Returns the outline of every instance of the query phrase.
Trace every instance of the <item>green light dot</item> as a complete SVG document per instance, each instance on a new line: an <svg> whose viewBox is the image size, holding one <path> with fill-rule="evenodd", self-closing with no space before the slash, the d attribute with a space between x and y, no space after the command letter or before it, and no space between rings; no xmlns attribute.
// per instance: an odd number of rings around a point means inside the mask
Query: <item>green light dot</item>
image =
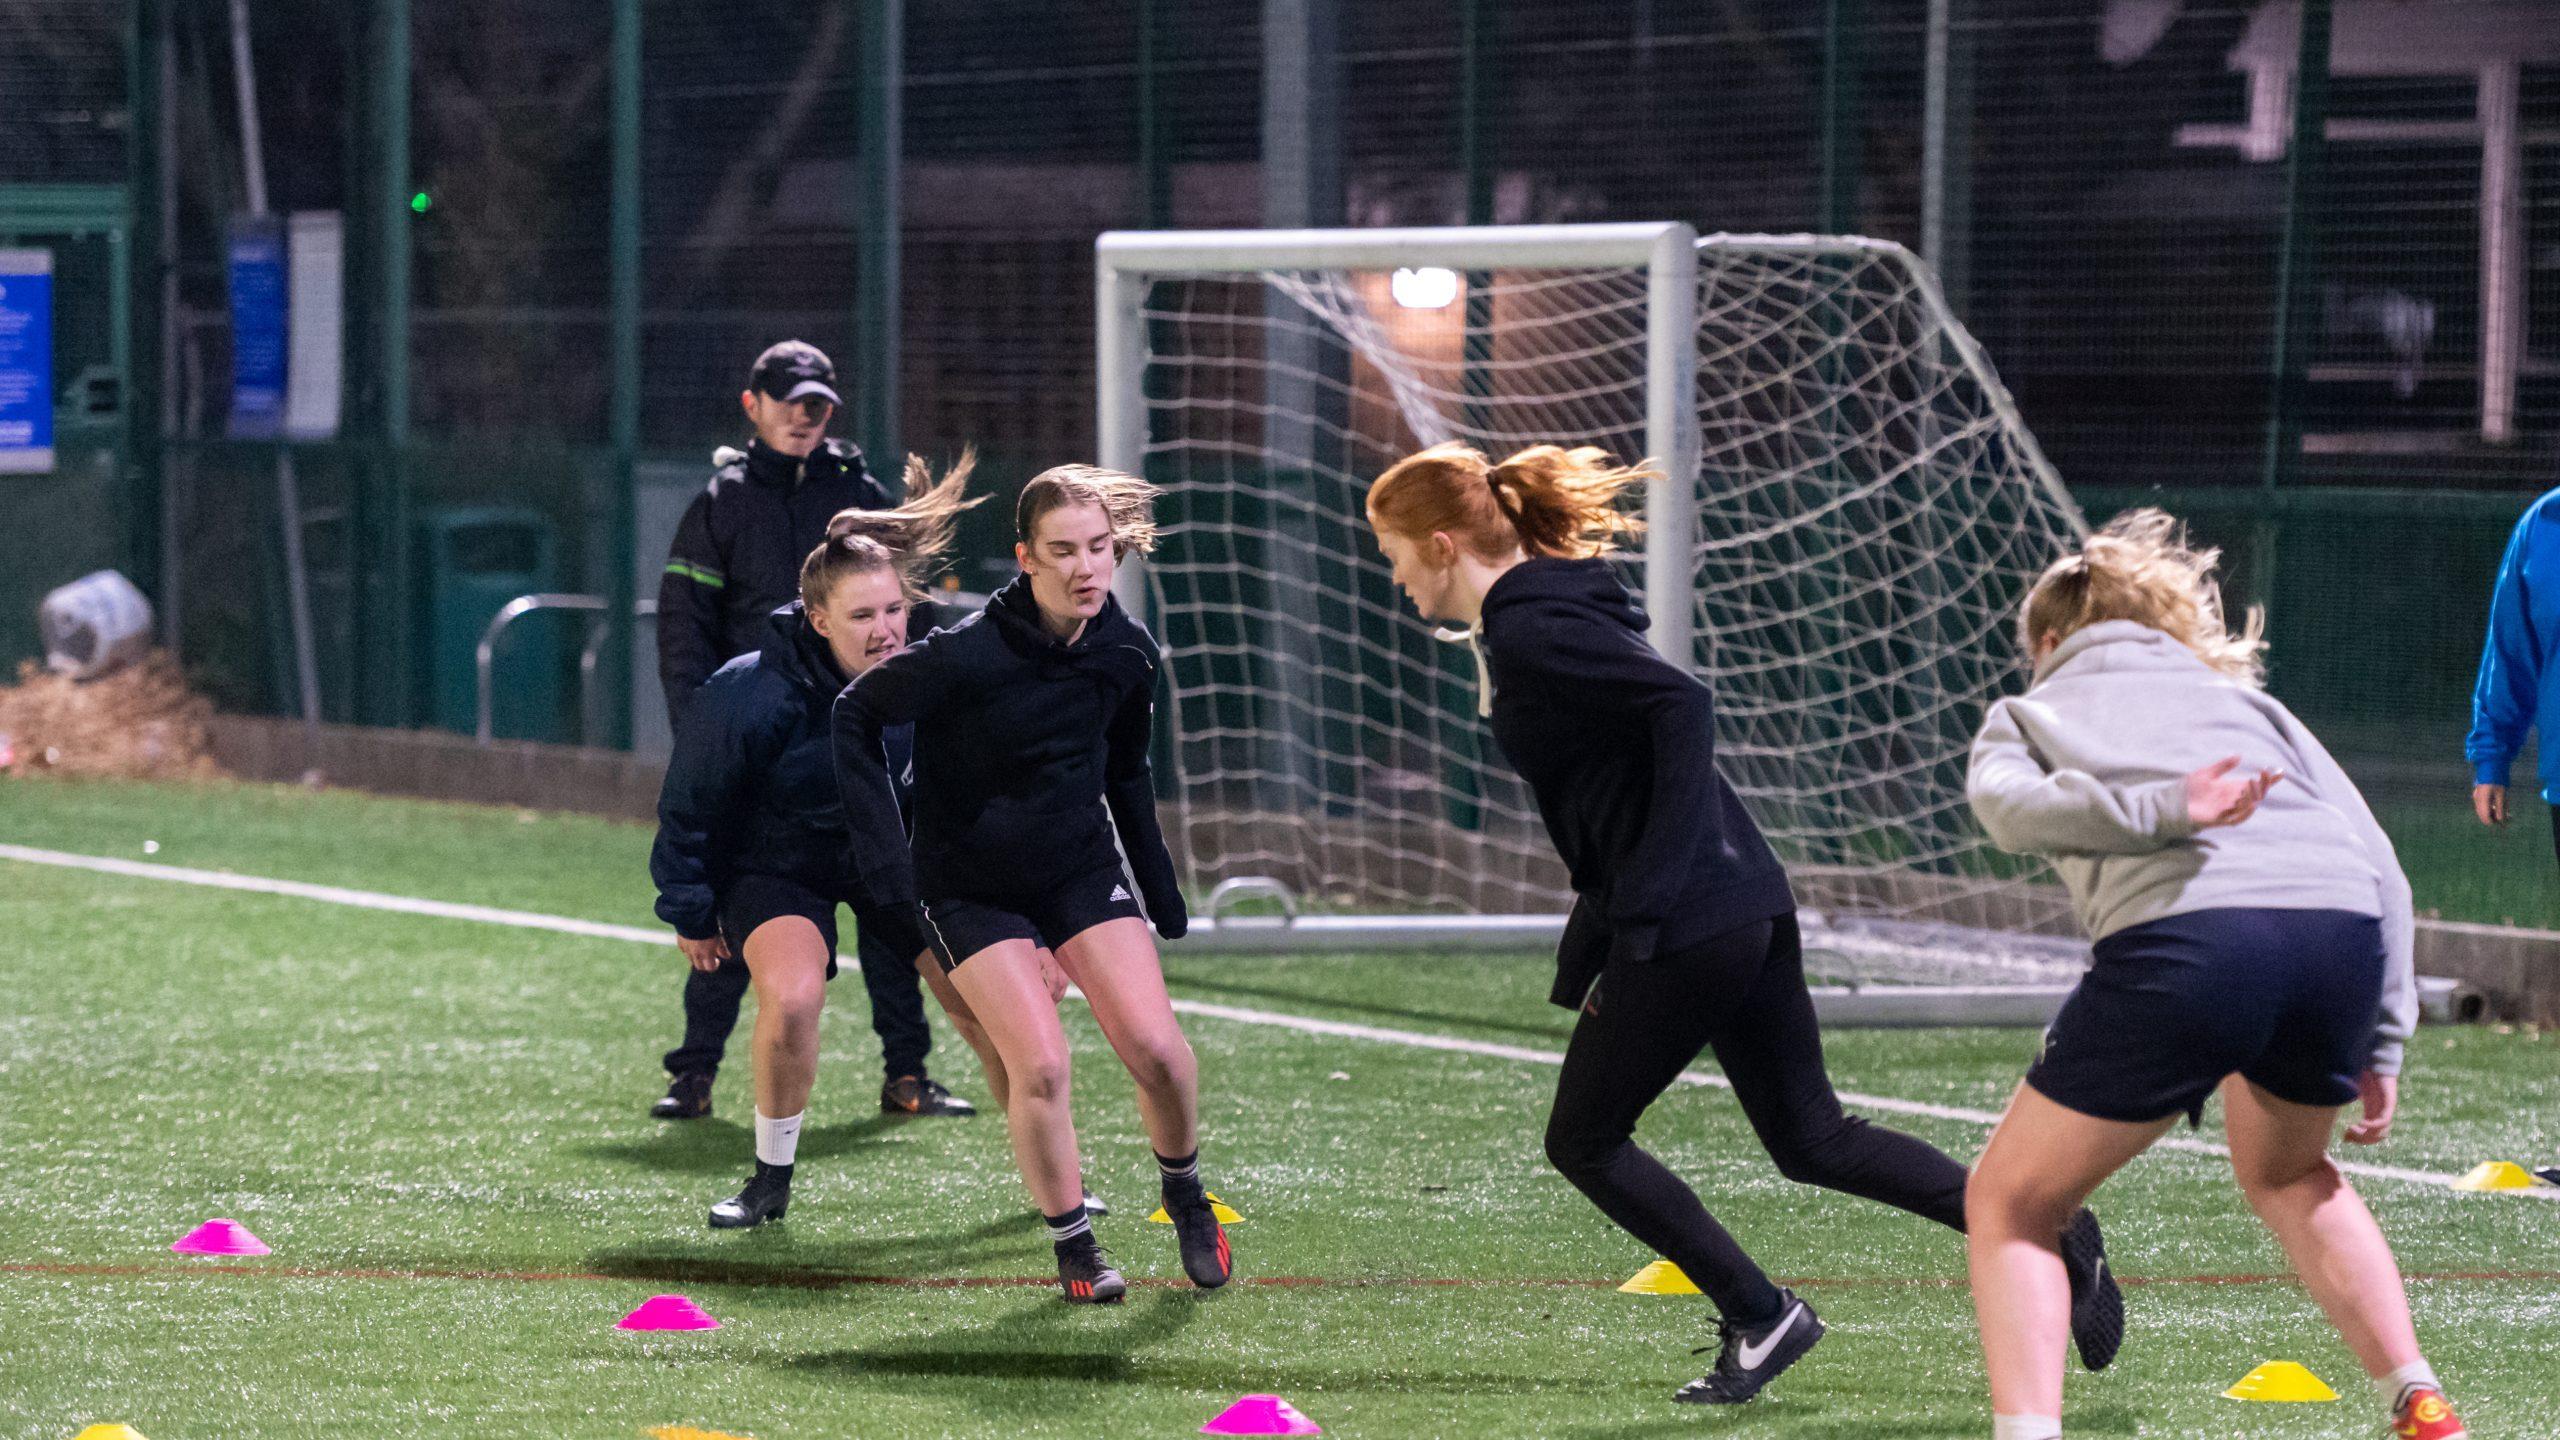
<svg viewBox="0 0 2560 1440"><path fill-rule="evenodd" d="M427 192L420 191L413 196L410 202L410 207L415 213L424 214L429 210L432 203L431 198Z"/></svg>

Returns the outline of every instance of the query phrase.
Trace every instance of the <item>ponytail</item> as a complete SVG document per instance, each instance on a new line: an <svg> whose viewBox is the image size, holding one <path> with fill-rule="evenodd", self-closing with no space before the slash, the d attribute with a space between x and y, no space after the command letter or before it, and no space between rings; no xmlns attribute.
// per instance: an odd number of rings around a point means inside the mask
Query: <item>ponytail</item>
<svg viewBox="0 0 2560 1440"><path fill-rule="evenodd" d="M2081 551L2051 564L2033 586L2021 610L2021 638L2030 655L2047 639L2059 641L2092 624L2125 619L2173 636L2208 665L2236 682L2254 687L2263 683L2264 611L2252 606L2236 634L2228 626L2215 573L2221 557L2218 549L2192 547L2182 524L2164 511L2146 506L2117 516L2090 538Z"/></svg>
<svg viewBox="0 0 2560 1440"><path fill-rule="evenodd" d="M1622 493L1662 473L1648 464L1621 466L1599 447L1531 446L1496 464L1471 446L1454 441L1431 447L1391 466L1369 489L1366 506L1373 526L1417 538L1443 531L1480 558L1493 561L1518 549L1537 556L1588 558L1612 554L1617 536L1641 533L1643 520L1619 507Z"/></svg>
<svg viewBox="0 0 2560 1440"><path fill-rule="evenodd" d="M986 497L963 497L975 460L974 451L965 449L958 461L940 477L933 476L924 459L910 454L905 465L905 500L896 508L873 510L847 508L829 519L824 541L805 558L800 577L803 604L811 610L822 609L838 583L854 575L892 569L911 598L917 596L954 542L959 517Z"/></svg>

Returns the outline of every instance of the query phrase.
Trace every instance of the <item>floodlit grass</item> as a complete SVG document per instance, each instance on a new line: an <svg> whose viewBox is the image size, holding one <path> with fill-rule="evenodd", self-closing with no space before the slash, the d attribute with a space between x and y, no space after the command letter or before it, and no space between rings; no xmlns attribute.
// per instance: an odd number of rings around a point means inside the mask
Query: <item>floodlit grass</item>
<svg viewBox="0 0 2560 1440"><path fill-rule="evenodd" d="M1780 1181L1726 1095L1684 1089L1656 1108L1642 1132L1779 1275L1800 1279L1834 1332L1753 1407L1709 1415L1667 1403L1711 1335L1703 1301L1621 1296L1606 1288L1650 1259L1545 1168L1537 1142L1554 1073L1538 1064L1194 1016L1212 1187L1249 1217L1232 1234L1248 1282L1207 1297L1180 1285L1168 1230L1143 1223L1153 1182L1128 1083L1081 1012L1069 1012L1092 1185L1121 1206L1101 1232L1141 1288L1116 1310L1067 1308L1044 1282L1053 1272L995 1119L897 1122L872 1113L877 1059L857 982L839 985L791 1219L753 1234L714 1234L702 1213L747 1172L743 1037L710 1121L668 1126L644 1116L678 1020L673 950L0 862L0 1398L0 1435L67 1438L92 1421L127 1421L148 1436L630 1436L674 1423L751 1436L1184 1436L1241 1392L1278 1391L1338 1435L1936 1437L1988 1432L1959 1242L1921 1221ZM647 925L643 827L283 789L0 782L0 841L151 860ZM2251 1281L2282 1263L2210 1158L2156 1154L2102 1192L2119 1271L2137 1280L2127 1352L2113 1372L2070 1382L2076 1435L2363 1435L2378 1421L2354 1365L2297 1287ZM2422 1331L2478 1435L2546 1435L2560 1399L2560 1205L2374 1181L2363 1186L2413 1273ZM1177 997L1553 1050L1571 1018L1544 1005L1542 964L1335 956L1172 961ZM2464 1030L2425 1033L2413 1055L2403 1136L2354 1158L2437 1171L2560 1157L2560 1037ZM1844 1090L1997 1109L2033 1042L2024 1031L1835 1032L1828 1051ZM2217 1392L2270 1358L2302 1360L2342 1392L2341 1405L2245 1408ZM726 1322L710 1334L635 1337L612 1322L650 1293L685 1292ZM235 1263L181 1260L166 1245L212 1215L245 1221L276 1253ZM1895 1121L1968 1158L1984 1134L1965 1122ZM936 1057L958 1090L981 1092L948 1032Z"/></svg>

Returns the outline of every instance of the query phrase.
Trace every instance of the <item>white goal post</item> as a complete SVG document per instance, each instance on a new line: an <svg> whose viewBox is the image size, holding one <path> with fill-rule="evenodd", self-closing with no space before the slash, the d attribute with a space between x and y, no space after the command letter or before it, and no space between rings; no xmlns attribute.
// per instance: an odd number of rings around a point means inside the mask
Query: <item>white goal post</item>
<svg viewBox="0 0 2560 1440"><path fill-rule="evenodd" d="M1098 461L1164 485L1163 544L1151 562L1123 569L1119 595L1164 644L1174 699L1161 726L1175 851L1203 911L1192 948L1510 948L1553 943L1569 893L1523 791L1484 745L1464 650L1431 642L1389 589L1359 504L1369 478L1411 448L1461 438L1497 455L1530 443L1593 444L1656 463L1636 565L1656 647L1709 677L1719 696L1719 761L1789 861L1818 947L1855 978L1941 987L1933 1015L1965 985L2066 981L2084 950L2058 942L2065 916L2050 877L1992 853L1961 804L1962 747L1985 702L2024 679L2012 630L2024 584L2086 527L1994 373L1921 262L1898 244L1855 237L1710 235L1658 223L1425 229L1111 233L1097 241ZM1288 915L1238 918L1223 903L1233 894L1281 896Z"/></svg>

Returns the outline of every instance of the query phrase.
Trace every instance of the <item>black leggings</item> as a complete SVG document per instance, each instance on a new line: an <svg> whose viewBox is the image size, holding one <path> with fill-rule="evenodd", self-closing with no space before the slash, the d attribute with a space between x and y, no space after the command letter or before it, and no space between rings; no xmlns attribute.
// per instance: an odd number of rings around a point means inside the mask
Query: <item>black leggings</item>
<svg viewBox="0 0 2560 1440"><path fill-rule="evenodd" d="M1790 915L1746 926L1646 963L1610 966L1594 986L1567 1049L1544 1143L1549 1160L1616 1224L1682 1269L1730 1320L1750 1325L1773 1316L1779 1301L1769 1278L1681 1180L1631 1140L1637 1119L1710 1046L1759 1138L1785 1178L1880 1201L1962 1231L1966 1167L1918 1139L1844 1114L1825 1070L1818 1028L1804 979L1797 921Z"/></svg>

